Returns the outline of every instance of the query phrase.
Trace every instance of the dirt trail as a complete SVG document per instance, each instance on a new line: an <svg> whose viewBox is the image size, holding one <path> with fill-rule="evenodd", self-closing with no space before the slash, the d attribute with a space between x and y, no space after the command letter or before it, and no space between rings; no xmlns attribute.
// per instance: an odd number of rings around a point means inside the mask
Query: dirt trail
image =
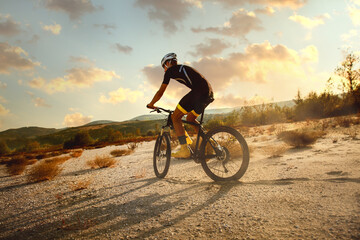
<svg viewBox="0 0 360 240"><path fill-rule="evenodd" d="M360 239L360 140L349 133L360 130L359 125L349 128L338 128L329 130L326 136L318 140L314 146L301 149L289 149L278 158L269 158L269 148L281 144L274 135L257 136L246 139L252 150L249 169L240 182L215 183L205 175L200 165L190 161L172 161L168 175L164 180L155 179L152 167L152 153L154 142L144 143L131 155L117 158L118 164L113 168L92 170L86 165L86 161L98 155L107 154L112 150L122 148L114 146L93 150L86 150L80 158L69 160L63 164L64 171L53 181L31 184L27 184L24 176L10 177L6 175L2 165L0 171L0 239L7 239ZM71 190L71 183L87 180L92 181L88 188L80 191Z"/></svg>

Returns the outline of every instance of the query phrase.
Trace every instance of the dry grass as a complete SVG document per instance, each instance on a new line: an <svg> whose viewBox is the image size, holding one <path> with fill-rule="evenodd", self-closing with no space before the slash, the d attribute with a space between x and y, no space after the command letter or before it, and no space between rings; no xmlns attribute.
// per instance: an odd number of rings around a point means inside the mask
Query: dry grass
<svg viewBox="0 0 360 240"><path fill-rule="evenodd" d="M147 169L143 168L141 169L136 172L135 173L134 178L136 179L140 179L145 177L146 175L146 170Z"/></svg>
<svg viewBox="0 0 360 240"><path fill-rule="evenodd" d="M137 142L132 142L127 144L127 149L120 149L111 151L110 155L111 154L114 157L119 157L132 154L139 145L141 143Z"/></svg>
<svg viewBox="0 0 360 240"><path fill-rule="evenodd" d="M7 173L13 176L14 175L19 175L23 173L28 165L31 165L36 163L38 161L35 159L27 159L27 158L23 156L19 156L15 158L14 158L6 163L6 167Z"/></svg>
<svg viewBox="0 0 360 240"><path fill-rule="evenodd" d="M337 124L341 127L349 128L351 126L352 122L352 118L348 117L340 117L336 119Z"/></svg>
<svg viewBox="0 0 360 240"><path fill-rule="evenodd" d="M24 156L19 156L15 157L9 161L6 162L6 169L7 173L11 175L11 176L18 175L22 174L25 170L28 165L31 165L37 163L37 160L35 159L29 159Z"/></svg>
<svg viewBox="0 0 360 240"><path fill-rule="evenodd" d="M33 166L30 170L27 177L28 182L38 182L55 179L54 178L62 171L62 168L58 165L60 165L72 157L68 156L64 156L62 157L57 157L49 159L42 160Z"/></svg>
<svg viewBox="0 0 360 240"><path fill-rule="evenodd" d="M269 135L271 135L275 132L276 128L276 126L275 125L271 125L267 130Z"/></svg>
<svg viewBox="0 0 360 240"><path fill-rule="evenodd" d="M78 158L82 155L83 151L82 149L80 150L74 151L70 153L70 156L73 158Z"/></svg>
<svg viewBox="0 0 360 240"><path fill-rule="evenodd" d="M93 169L102 168L114 167L116 163L116 160L114 158L107 156L96 156L95 159L91 160L88 161L87 164L89 166Z"/></svg>
<svg viewBox="0 0 360 240"><path fill-rule="evenodd" d="M61 164L65 162L71 158L71 156L65 156L61 157L57 157L48 159L45 159L45 162L56 164Z"/></svg>
<svg viewBox="0 0 360 240"><path fill-rule="evenodd" d="M289 149L289 146L285 144L281 144L283 145L271 145L264 148L263 149L263 150L268 157L269 158L277 158L282 157L285 152Z"/></svg>
<svg viewBox="0 0 360 240"><path fill-rule="evenodd" d="M74 191L79 191L85 189L87 189L90 184L91 184L92 180L88 180L90 179L86 180L81 180L74 183L70 183L69 185L71 190Z"/></svg>
<svg viewBox="0 0 360 240"><path fill-rule="evenodd" d="M27 175L28 182L39 182L48 180L52 180L54 178L61 172L62 168L55 162L53 162L41 161L30 169L28 176Z"/></svg>
<svg viewBox="0 0 360 240"><path fill-rule="evenodd" d="M114 157L119 157L127 155L130 155L133 151L134 150L126 149L117 149L119 150L114 150L109 153Z"/></svg>
<svg viewBox="0 0 360 240"><path fill-rule="evenodd" d="M296 148L309 146L315 143L318 139L324 135L325 135L325 132L321 131L310 131L306 130L302 129L304 130L290 131L286 131L279 134L278 133L278 138L279 138L289 145Z"/></svg>
<svg viewBox="0 0 360 240"><path fill-rule="evenodd" d="M128 146L127 144L128 149L132 151L132 152L136 150L135 149L142 143L138 142L130 142L132 143L128 143Z"/></svg>

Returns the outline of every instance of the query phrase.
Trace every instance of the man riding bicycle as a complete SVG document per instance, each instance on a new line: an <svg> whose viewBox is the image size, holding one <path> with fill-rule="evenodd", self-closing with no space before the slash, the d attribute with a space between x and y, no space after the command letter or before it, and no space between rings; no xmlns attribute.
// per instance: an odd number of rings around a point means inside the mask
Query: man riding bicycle
<svg viewBox="0 0 360 240"><path fill-rule="evenodd" d="M184 115L187 115L186 120L190 122L197 122L196 118L200 115L209 104L214 100L212 88L209 82L198 72L192 67L185 65L177 65L177 57L175 53L168 53L161 59L161 64L165 71L164 78L159 90L157 91L152 100L147 106L149 108L155 109L154 104L161 99L171 79L174 79L192 90L184 96L180 101L171 117L175 131L181 146L180 150L172 154L173 157L178 158L189 158L191 154L188 148L184 127L181 120ZM198 132L198 127L195 127L195 131Z"/></svg>

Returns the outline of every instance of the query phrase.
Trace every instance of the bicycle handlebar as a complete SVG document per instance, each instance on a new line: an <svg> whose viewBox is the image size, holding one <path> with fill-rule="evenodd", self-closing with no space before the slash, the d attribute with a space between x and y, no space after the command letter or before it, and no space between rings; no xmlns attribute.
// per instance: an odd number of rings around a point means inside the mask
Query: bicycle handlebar
<svg viewBox="0 0 360 240"><path fill-rule="evenodd" d="M159 107L155 107L151 112L150 110L151 114L153 112L161 113L162 112L172 113L174 111L167 109L166 109Z"/></svg>

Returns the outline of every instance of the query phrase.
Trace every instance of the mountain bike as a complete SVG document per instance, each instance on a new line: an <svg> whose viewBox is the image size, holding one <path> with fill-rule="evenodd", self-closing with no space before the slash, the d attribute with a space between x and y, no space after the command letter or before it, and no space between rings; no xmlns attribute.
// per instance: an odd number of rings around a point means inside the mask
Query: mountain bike
<svg viewBox="0 0 360 240"><path fill-rule="evenodd" d="M216 127L206 132L203 127L203 122L204 112L201 115L200 121L196 123L182 120L183 123L198 126L199 129L194 146L188 145L191 154L191 158L197 163L201 163L202 167L205 172L212 180L216 181L239 180L245 173L249 164L249 151L248 146L244 138L236 129L226 126L222 126ZM153 157L153 164L155 175L159 178L164 178L167 174L170 166L171 154L171 141L170 130L173 129L173 125L171 115L173 111L157 107L152 112L156 111L158 113L167 113L168 115L159 135L156 140Z"/></svg>

